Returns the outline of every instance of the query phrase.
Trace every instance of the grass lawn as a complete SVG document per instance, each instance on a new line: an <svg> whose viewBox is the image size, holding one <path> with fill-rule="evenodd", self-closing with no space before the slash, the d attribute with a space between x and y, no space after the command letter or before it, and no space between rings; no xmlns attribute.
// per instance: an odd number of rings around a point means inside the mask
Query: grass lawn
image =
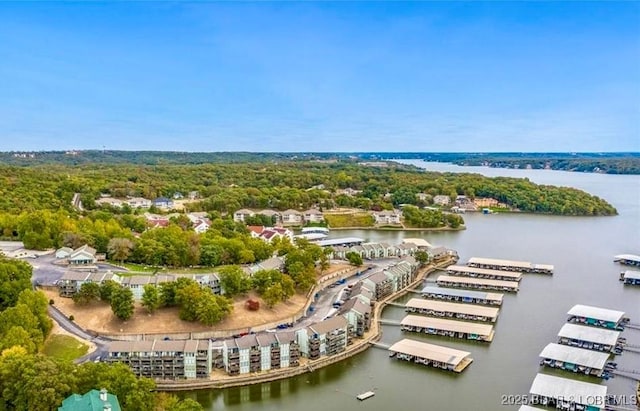
<svg viewBox="0 0 640 411"><path fill-rule="evenodd" d="M131 271L131 274L138 273L142 273L153 274L154 272L161 273L188 274L193 274L210 273L215 272L223 266L211 267L203 267L181 268L159 267L153 267L141 264L129 263L125 263L121 265ZM119 265L121 263L116 263Z"/></svg>
<svg viewBox="0 0 640 411"><path fill-rule="evenodd" d="M328 224L332 228L359 227L374 227L374 219L372 215L368 213L348 213L346 214L325 214L324 217Z"/></svg>
<svg viewBox="0 0 640 411"><path fill-rule="evenodd" d="M88 350L88 346L82 343L73 337L65 335L51 334L45 343L43 351L45 355L68 361L72 361L86 354Z"/></svg>

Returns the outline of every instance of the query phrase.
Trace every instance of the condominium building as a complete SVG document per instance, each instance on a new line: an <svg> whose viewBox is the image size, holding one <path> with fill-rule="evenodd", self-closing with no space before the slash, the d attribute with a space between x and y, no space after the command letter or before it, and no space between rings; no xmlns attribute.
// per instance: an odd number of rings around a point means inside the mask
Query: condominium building
<svg viewBox="0 0 640 411"><path fill-rule="evenodd" d="M297 340L302 354L310 359L316 359L322 356L329 356L338 354L346 350L347 345L351 343L351 338L349 334L350 325L343 316L336 316L296 331Z"/></svg>

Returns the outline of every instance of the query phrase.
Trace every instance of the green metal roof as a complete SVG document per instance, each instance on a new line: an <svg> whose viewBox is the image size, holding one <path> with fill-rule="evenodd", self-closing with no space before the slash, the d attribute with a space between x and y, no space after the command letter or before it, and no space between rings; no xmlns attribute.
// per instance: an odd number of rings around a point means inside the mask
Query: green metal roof
<svg viewBox="0 0 640 411"><path fill-rule="evenodd" d="M100 400L100 391L94 389L83 395L76 394L72 394L62 402L62 406L58 408L58 411L103 411L106 403L111 404L111 411L122 411L117 398L114 394L107 393L107 402Z"/></svg>

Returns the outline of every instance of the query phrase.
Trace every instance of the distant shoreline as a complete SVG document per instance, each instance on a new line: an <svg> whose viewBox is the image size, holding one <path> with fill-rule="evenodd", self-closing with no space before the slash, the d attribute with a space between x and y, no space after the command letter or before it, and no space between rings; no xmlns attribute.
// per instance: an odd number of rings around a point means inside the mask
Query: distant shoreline
<svg viewBox="0 0 640 411"><path fill-rule="evenodd" d="M461 231L466 230L466 226L462 225L459 228L443 227L426 228L404 227L342 227L336 228L328 227L332 231L355 230L380 231Z"/></svg>

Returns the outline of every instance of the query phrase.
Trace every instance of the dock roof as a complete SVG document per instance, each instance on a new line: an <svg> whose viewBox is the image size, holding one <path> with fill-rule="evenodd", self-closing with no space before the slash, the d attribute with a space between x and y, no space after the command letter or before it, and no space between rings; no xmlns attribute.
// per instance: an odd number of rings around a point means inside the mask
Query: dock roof
<svg viewBox="0 0 640 411"><path fill-rule="evenodd" d="M413 315L406 315L401 322L401 325L438 329L447 331L460 332L485 336L491 336L493 329L492 325L451 320Z"/></svg>
<svg viewBox="0 0 640 411"><path fill-rule="evenodd" d="M482 316L486 316L492 318L496 318L499 312L499 308L479 305L454 303L442 301L417 298L412 298L406 303L405 307L412 308L432 310L445 312L449 312Z"/></svg>
<svg viewBox="0 0 640 411"><path fill-rule="evenodd" d="M558 334L558 337L563 338L568 338L582 341L586 341L599 344L614 346L620 336L620 332L618 331L604 329L568 323L563 326Z"/></svg>
<svg viewBox="0 0 640 411"><path fill-rule="evenodd" d="M463 351L441 346L408 339L404 339L397 342L390 347L389 351L397 353L401 353L452 365L455 366L469 356L470 352Z"/></svg>
<svg viewBox="0 0 640 411"><path fill-rule="evenodd" d="M577 304L570 309L567 314L573 316L597 319L598 320L608 321L617 323L624 317L625 313L621 311L619 311L602 308Z"/></svg>
<svg viewBox="0 0 640 411"><path fill-rule="evenodd" d="M609 357L608 353L599 352L595 351L562 345L554 343L549 343L538 356L546 359L550 359L592 368L599 370L603 370Z"/></svg>
<svg viewBox="0 0 640 411"><path fill-rule="evenodd" d="M624 278L627 279L640 279L640 271L628 270L627 269L624 273Z"/></svg>
<svg viewBox="0 0 640 411"><path fill-rule="evenodd" d="M509 267L513 267L525 269L529 269L533 268L533 264L531 262L500 259L487 258L479 257L473 257L469 259L468 264L494 265L499 266Z"/></svg>
<svg viewBox="0 0 640 411"><path fill-rule="evenodd" d="M360 244L364 242L364 239L356 237L347 237L345 238L339 238L323 240L318 241L314 243L322 247L326 246L330 246L348 244Z"/></svg>
<svg viewBox="0 0 640 411"><path fill-rule="evenodd" d="M504 294L498 293L490 293L478 291L463 290L431 286L427 286L422 289L421 294L433 294L449 296L466 297L471 298L491 300L497 300L502 301Z"/></svg>
<svg viewBox="0 0 640 411"><path fill-rule="evenodd" d="M470 277L450 276L442 275L437 278L436 282L447 282L459 284L465 284L482 285L494 287L504 287L514 289L518 289L518 282L514 281L510 281L487 279L483 279Z"/></svg>
<svg viewBox="0 0 640 411"><path fill-rule="evenodd" d="M522 272L510 271L505 271L481 268L466 266L457 265L453 265L446 268L447 271L452 271L456 273L465 274L475 274L506 277L513 279L515 281L519 281L522 276Z"/></svg>
<svg viewBox="0 0 640 411"><path fill-rule="evenodd" d="M530 389L530 394L559 399L572 399L575 403L592 405L598 409L604 407L607 391L607 387L604 385L595 384L547 375L538 373L535 378Z"/></svg>
<svg viewBox="0 0 640 411"><path fill-rule="evenodd" d="M639 255L627 254L620 254L622 255L618 255L614 256L614 261L625 260L630 261L634 261L640 263L640 257Z"/></svg>

